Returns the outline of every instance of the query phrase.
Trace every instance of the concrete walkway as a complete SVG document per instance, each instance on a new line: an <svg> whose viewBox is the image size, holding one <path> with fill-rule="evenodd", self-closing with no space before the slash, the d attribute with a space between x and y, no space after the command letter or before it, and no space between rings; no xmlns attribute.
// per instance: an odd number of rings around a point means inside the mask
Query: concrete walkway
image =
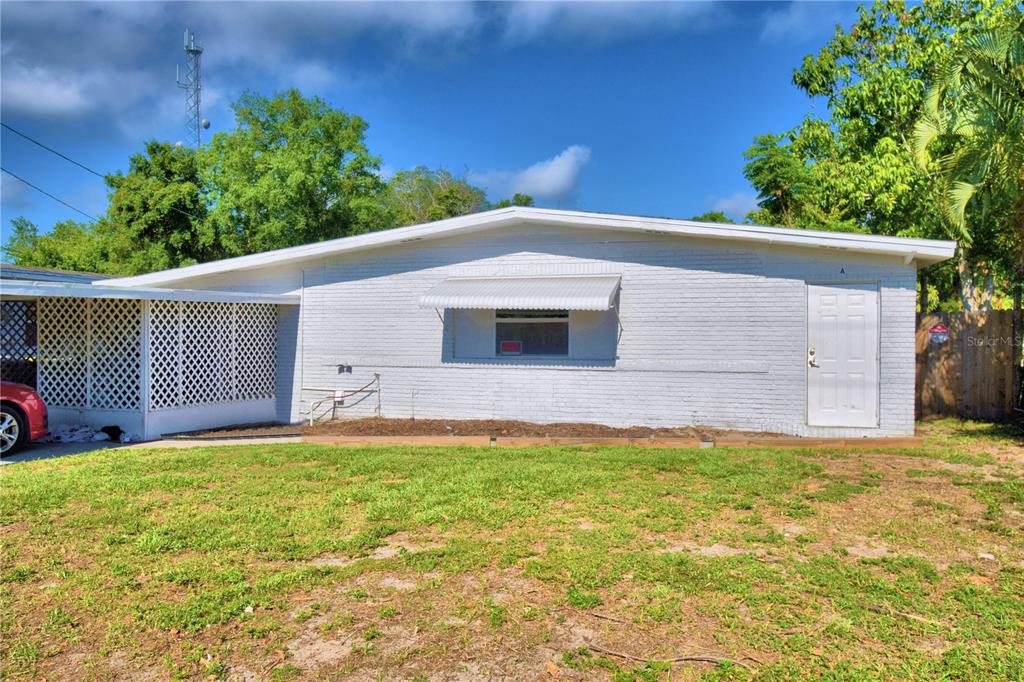
<svg viewBox="0 0 1024 682"><path fill-rule="evenodd" d="M18 453L0 458L0 466L8 465L23 462L48 459L81 454L106 449L127 447L126 445L107 441L90 442L58 443L32 443L28 445Z"/></svg>
<svg viewBox="0 0 1024 682"><path fill-rule="evenodd" d="M32 443L16 454L0 458L0 467L18 463L63 457L110 449L142 449L215 447L241 445L253 445L300 442L299 436L289 437L244 438L230 439L170 439L123 444L109 441L65 443Z"/></svg>

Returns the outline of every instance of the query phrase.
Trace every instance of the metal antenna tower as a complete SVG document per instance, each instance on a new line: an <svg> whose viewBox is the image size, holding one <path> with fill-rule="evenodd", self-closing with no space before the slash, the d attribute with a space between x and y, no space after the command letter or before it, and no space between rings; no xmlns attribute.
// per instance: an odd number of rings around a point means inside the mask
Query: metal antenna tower
<svg viewBox="0 0 1024 682"><path fill-rule="evenodd" d="M205 127L209 127L209 123L201 119L201 57L203 50L196 42L195 35L186 29L184 33L184 49L187 55L187 64L183 80L176 66L176 80L178 87L186 90L186 129L197 149L201 144L201 130Z"/></svg>

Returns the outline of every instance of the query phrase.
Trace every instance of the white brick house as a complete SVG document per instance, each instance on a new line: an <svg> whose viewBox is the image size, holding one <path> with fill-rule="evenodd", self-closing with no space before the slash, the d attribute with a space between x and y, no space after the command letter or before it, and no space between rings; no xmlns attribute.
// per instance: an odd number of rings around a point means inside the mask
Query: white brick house
<svg viewBox="0 0 1024 682"><path fill-rule="evenodd" d="M379 378L379 390L371 400L347 400L340 414L359 417L379 411L386 417L488 418L677 426L699 425L815 436L880 436L911 434L914 427L914 346L916 269L952 257L956 243L950 242L514 207L491 212L127 278L96 281L90 286L122 290L160 288L282 297L277 307L275 416L281 421L298 421L326 391L355 389ZM222 422L237 421L239 415L224 413Z"/></svg>

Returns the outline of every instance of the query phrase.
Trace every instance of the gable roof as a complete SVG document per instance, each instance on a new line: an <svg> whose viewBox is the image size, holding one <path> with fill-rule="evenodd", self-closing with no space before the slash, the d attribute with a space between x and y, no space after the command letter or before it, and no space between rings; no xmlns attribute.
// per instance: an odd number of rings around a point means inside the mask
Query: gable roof
<svg viewBox="0 0 1024 682"><path fill-rule="evenodd" d="M148 286L168 284L200 276L264 267L430 239L435 239L523 224L547 225L601 231L632 231L684 237L708 238L765 244L827 249L902 257L907 263L914 262L923 267L952 257L957 243L950 241L920 239L760 226L710 223L673 219L524 207L509 207L486 212L249 255L135 276L94 282L98 286Z"/></svg>

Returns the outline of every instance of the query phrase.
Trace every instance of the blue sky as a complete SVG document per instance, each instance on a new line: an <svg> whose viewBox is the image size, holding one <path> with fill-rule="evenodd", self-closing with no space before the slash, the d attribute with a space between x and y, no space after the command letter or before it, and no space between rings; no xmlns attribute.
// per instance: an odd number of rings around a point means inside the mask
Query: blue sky
<svg viewBox="0 0 1024 682"><path fill-rule="evenodd" d="M6 122L100 171L122 170L147 139L184 140L184 94L174 86L175 64L184 64L181 33L190 26L204 47L204 114L213 124L203 139L234 124L228 104L247 88L267 94L293 86L369 121L369 149L382 158L384 173L420 165L444 167L485 187L493 201L520 190L533 194L542 206L681 217L718 209L738 219L754 205L754 195L742 175L743 153L757 133L784 131L802 120L813 104L791 84L791 74L804 55L820 49L838 22L848 27L857 15L854 3L599 3L595 2L469 3L34 3L4 2L0 22L2 53L0 116ZM4 130L1 137L3 166L94 216L105 211L106 193L101 181ZM22 214L47 230L55 221L81 216L3 175L0 209L5 239L11 218Z"/></svg>

